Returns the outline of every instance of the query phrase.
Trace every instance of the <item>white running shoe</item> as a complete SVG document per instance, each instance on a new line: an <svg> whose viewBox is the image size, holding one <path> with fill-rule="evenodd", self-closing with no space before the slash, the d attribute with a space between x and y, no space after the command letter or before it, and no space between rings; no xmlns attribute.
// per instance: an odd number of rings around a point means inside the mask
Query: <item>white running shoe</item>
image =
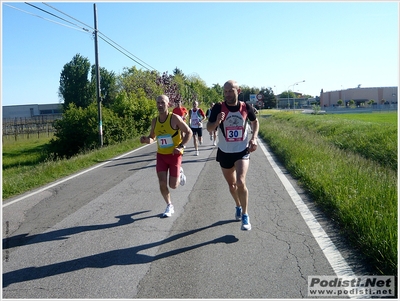
<svg viewBox="0 0 400 301"><path fill-rule="evenodd" d="M196 150L196 156L199 156L199 152L200 151Z"/></svg>
<svg viewBox="0 0 400 301"><path fill-rule="evenodd" d="M216 142L214 140L213 145L214 146L216 146Z"/></svg>
<svg viewBox="0 0 400 301"><path fill-rule="evenodd" d="M183 186L185 185L186 181L186 176L184 174L182 166L180 169L180 185Z"/></svg>
<svg viewBox="0 0 400 301"><path fill-rule="evenodd" d="M171 217L174 212L174 206L172 204L168 204L166 209L164 213L163 212L163 217Z"/></svg>

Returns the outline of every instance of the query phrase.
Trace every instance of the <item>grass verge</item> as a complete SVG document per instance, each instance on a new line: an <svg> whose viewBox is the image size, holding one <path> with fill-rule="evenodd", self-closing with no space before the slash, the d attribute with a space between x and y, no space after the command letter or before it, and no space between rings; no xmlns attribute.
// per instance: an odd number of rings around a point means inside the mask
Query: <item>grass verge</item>
<svg viewBox="0 0 400 301"><path fill-rule="evenodd" d="M320 128L330 128L330 132L340 131L340 123L335 125L330 117L298 114L285 114L281 113L268 118L260 118L260 135L267 142L289 171L312 196L315 202L339 225L341 230L351 241L370 261L379 273L397 276L397 173L389 164L383 164L375 157L365 156L366 149L355 147L340 148L333 142L335 135L326 135ZM352 125L352 129L356 134L362 132L366 125L362 123Z"/></svg>
<svg viewBox="0 0 400 301"><path fill-rule="evenodd" d="M43 147L51 138L43 138L27 141L22 139L17 143L7 143L7 140L3 144L3 167L2 182L3 186L2 193L3 200L20 194L70 175L112 158L141 146L139 141L139 137L119 144L108 146L82 154L73 157L68 160L64 159L56 160L47 160L43 152Z"/></svg>

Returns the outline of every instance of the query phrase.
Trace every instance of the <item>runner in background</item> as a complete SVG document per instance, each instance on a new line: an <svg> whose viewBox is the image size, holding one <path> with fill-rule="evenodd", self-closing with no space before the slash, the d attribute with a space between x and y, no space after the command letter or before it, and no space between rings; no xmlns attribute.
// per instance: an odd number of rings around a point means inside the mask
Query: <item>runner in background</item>
<svg viewBox="0 0 400 301"><path fill-rule="evenodd" d="M217 130L216 128L214 131L209 132L210 137L210 141L214 142L213 143L213 146L217 145L216 144ZM208 120L211 114L211 111L214 105L214 103L211 103L209 108L207 109L206 113L206 117Z"/></svg>
<svg viewBox="0 0 400 301"><path fill-rule="evenodd" d="M202 122L205 118L205 116L204 111L200 108L198 106L198 102L194 100L193 104L193 108L189 111L189 115L190 129L191 129L193 133L193 137L194 147L196 152L196 156L199 156L199 145L202 145L202 131L203 127Z"/></svg>

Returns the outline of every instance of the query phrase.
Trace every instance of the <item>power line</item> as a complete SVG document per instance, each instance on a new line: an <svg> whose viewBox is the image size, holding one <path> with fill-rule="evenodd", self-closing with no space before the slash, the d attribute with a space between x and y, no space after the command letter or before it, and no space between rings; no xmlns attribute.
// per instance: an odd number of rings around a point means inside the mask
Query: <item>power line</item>
<svg viewBox="0 0 400 301"><path fill-rule="evenodd" d="M145 62L130 52L114 41L102 32L99 31L97 32L105 38L100 37L101 39L120 52L132 60L148 70L150 70L150 69L143 65L144 64L152 69L157 71L156 69ZM52 6L46 3L42 2L43 4L48 6L55 10L72 19L94 30L94 28L86 24L71 16ZM130 56L125 53L113 45L109 42L108 43L105 39L109 40L110 41L126 52L131 55L131 56ZM132 56L138 59L136 60L131 57ZM142 62L143 64L139 63L138 61Z"/></svg>
<svg viewBox="0 0 400 301"><path fill-rule="evenodd" d="M47 21L55 23L62 26L76 30L82 30L80 27L80 29L73 27L67 25L59 22L53 21L55 20L48 19L38 15L28 12L16 7L10 5L5 3L4 5L8 6L12 8L23 12L30 15L43 19Z"/></svg>
<svg viewBox="0 0 400 301"><path fill-rule="evenodd" d="M48 14L50 14L50 15L60 19L75 26L80 27L80 26L62 18L54 14L47 11L36 6L26 2L24 2L24 3L33 7ZM89 32L89 30L85 28L80 28L83 29L85 31Z"/></svg>
<svg viewBox="0 0 400 301"><path fill-rule="evenodd" d="M100 31L96 31L102 36L99 36L101 39L127 57L144 68L148 70L153 70L158 71L157 69L151 66L127 50ZM82 30L89 33L89 30L67 20L48 11L26 2L24 3L50 15L66 22L77 27L77 28L72 27L62 23L49 19L43 17L23 10L12 6L7 4L4 4L12 8L19 10L23 12L43 19L63 26L77 30ZM43 4L48 6L55 10L72 19L88 27L94 31L94 28L86 24L54 7L46 3L42 2ZM133 59L134 56L137 60ZM148 67L144 66L147 65Z"/></svg>
<svg viewBox="0 0 400 301"><path fill-rule="evenodd" d="M118 44L114 41L109 38L105 35L99 31L97 32L99 33L105 37L113 43L124 50L125 51L140 61L145 64L152 69L157 71L156 68L154 68L136 56L131 53L127 50ZM142 66L149 70L150 69L146 67L139 63ZM134 61L138 63L137 61L131 58ZM103 38L102 39L105 41ZM114 45L113 47L115 48Z"/></svg>
<svg viewBox="0 0 400 301"><path fill-rule="evenodd" d="M99 38L100 38L114 48L129 58L135 62L148 70L150 70L150 69L138 62L131 57L126 54L119 49L115 46L110 43L111 42L106 41L103 37L99 36Z"/></svg>
<svg viewBox="0 0 400 301"><path fill-rule="evenodd" d="M82 22L77 19L76 19L69 15L65 13L50 5L46 3L42 2L43 4L48 6L57 11L74 20L86 26L87 27L88 27L93 30L94 30L94 28Z"/></svg>

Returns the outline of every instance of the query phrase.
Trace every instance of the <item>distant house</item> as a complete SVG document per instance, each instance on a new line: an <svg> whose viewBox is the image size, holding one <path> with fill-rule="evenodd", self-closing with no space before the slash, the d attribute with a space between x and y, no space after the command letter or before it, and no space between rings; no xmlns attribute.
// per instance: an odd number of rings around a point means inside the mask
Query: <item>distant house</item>
<svg viewBox="0 0 400 301"><path fill-rule="evenodd" d="M3 121L5 119L26 118L30 118L40 116L47 116L62 115L62 104L60 103L55 104L38 104L22 105L18 105L2 106Z"/></svg>
<svg viewBox="0 0 400 301"><path fill-rule="evenodd" d="M338 101L341 100L343 101L343 106L347 106L352 99L356 106L362 106L367 104L371 100L373 100L375 105L389 105L397 107L398 100L398 87L371 87L361 88L360 85L356 88L349 89L332 91L325 92L321 89L320 98L320 103L321 107L333 107L338 105Z"/></svg>

